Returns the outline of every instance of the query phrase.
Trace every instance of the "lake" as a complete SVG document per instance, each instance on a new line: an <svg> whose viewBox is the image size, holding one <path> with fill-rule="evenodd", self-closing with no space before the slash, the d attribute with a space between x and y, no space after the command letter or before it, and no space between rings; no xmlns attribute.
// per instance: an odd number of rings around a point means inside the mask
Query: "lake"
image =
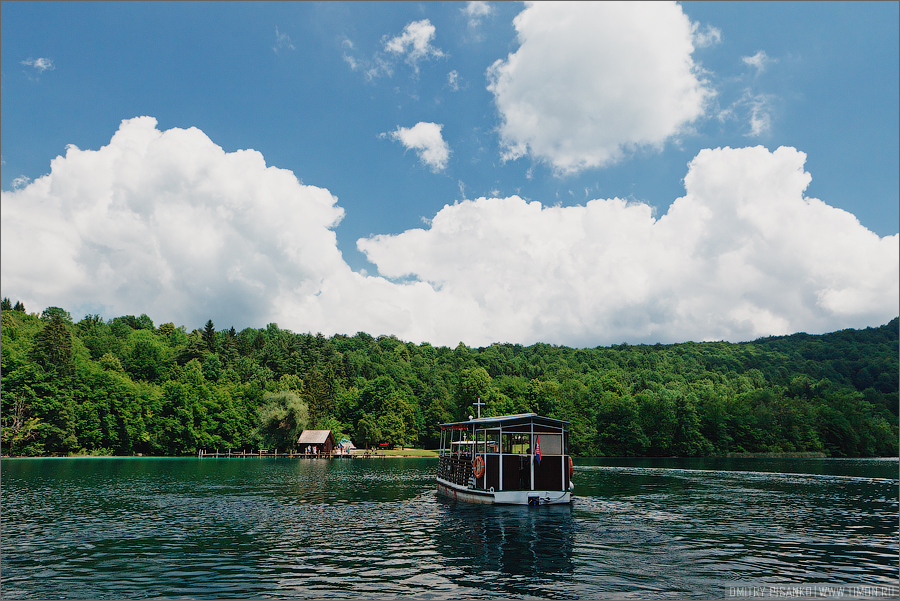
<svg viewBox="0 0 900 601"><path fill-rule="evenodd" d="M547 598L737 598L791 596L859 598L898 596L898 459L577 459L574 478L576 499L570 507L490 507L455 504L434 494L435 459L324 459L70 458L66 459L3 459L0 465L2 516L0 523L0 588L4 599L271 598Z"/></svg>

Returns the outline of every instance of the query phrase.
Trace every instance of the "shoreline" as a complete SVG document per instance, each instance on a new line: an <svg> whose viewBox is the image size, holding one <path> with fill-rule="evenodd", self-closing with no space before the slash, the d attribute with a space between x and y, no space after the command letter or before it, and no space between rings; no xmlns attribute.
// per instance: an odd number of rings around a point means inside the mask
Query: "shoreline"
<svg viewBox="0 0 900 601"><path fill-rule="evenodd" d="M572 457L576 460L588 458L611 459L754 459L777 458L818 459L900 459L896 456L836 457L831 457L822 452L766 452L762 453L730 453L722 455L712 455L705 457L682 457L674 456L660 457L656 456L624 457L613 456L581 457ZM5 455L0 455L0 459L119 459L123 458L146 459L178 459L197 458L197 455L168 456L164 455L86 455L18 456ZM402 452L369 454L354 453L349 456L314 457L332 459L350 458L371 459L400 458L438 458L438 451L421 451L416 454L406 454ZM310 459L314 458L279 453L275 454L249 455L242 458L283 458ZM231 458L237 459L242 457L235 456Z"/></svg>
<svg viewBox="0 0 900 601"><path fill-rule="evenodd" d="M717 455L714 457L725 458L830 458L825 452L759 452L755 453L747 452L742 453L727 453L723 455Z"/></svg>

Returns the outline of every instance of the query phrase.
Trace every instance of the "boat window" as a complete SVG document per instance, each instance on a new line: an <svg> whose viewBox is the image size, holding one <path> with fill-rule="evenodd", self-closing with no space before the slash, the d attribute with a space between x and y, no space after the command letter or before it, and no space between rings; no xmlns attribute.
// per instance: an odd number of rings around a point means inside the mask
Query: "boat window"
<svg viewBox="0 0 900 601"><path fill-rule="evenodd" d="M537 434L535 435L539 442L542 455L562 455L562 437L558 434Z"/></svg>
<svg viewBox="0 0 900 601"><path fill-rule="evenodd" d="M530 435L526 433L508 433L504 432L502 444L504 454L518 454L522 455L531 453Z"/></svg>
<svg viewBox="0 0 900 601"><path fill-rule="evenodd" d="M499 430L478 430L476 433L476 440L477 442L476 451L479 455L484 453L495 454L499 453L500 449L500 435Z"/></svg>
<svg viewBox="0 0 900 601"><path fill-rule="evenodd" d="M485 432L486 436L486 453L496 454L500 452L500 434L499 430L489 430Z"/></svg>
<svg viewBox="0 0 900 601"><path fill-rule="evenodd" d="M472 454L473 447L475 446L475 441L468 440L464 440L451 443L451 452L454 453L468 456Z"/></svg>

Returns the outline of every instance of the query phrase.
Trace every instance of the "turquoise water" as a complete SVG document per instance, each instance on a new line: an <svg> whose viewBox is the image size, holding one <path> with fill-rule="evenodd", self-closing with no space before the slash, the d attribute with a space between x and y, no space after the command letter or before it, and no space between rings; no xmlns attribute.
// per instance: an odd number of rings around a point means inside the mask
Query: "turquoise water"
<svg viewBox="0 0 900 601"><path fill-rule="evenodd" d="M898 589L898 460L766 459L579 459L574 476L576 499L570 507L485 507L451 503L434 494L435 459L389 459L385 460L76 458L68 459L3 459L0 463L0 590L4 599L269 598L553 598L710 598L776 596L778 592L812 591L815 597L872 598Z"/></svg>

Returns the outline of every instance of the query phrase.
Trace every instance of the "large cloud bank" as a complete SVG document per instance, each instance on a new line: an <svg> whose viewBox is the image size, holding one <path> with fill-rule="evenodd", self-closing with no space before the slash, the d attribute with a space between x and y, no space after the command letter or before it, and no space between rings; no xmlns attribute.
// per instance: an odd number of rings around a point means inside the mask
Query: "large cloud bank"
<svg viewBox="0 0 900 601"><path fill-rule="evenodd" d="M521 47L504 60L499 60L488 69L489 85L502 121L499 130L508 160L530 154L534 159L550 163L556 172L567 173L613 163L628 151L641 147L658 147L690 126L704 112L705 102L714 93L701 78L692 56L698 36L698 29L674 2L533 2L513 20Z"/></svg>
<svg viewBox="0 0 900 601"><path fill-rule="evenodd" d="M469 200L443 207L427 228L357 241L383 278L352 272L338 251L335 231L344 213L328 190L301 184L291 172L266 165L260 153L250 150L226 153L198 129L158 131L154 118L125 120L108 145L94 152L71 147L51 163L51 172L20 189L2 193L2 292L35 311L56 304L78 315L96 311L108 316L146 313L155 319L199 328L210 317L220 327L261 327L270 322L298 331L386 334L439 344L541 341L579 346L615 343L718 339L739 340L798 331L818 332L885 323L897 314L900 235L878 238L848 213L802 195L812 177L803 170L805 154L791 148L705 149L688 165L686 192L658 220L649 206L602 198L576 207L547 207L515 197Z"/></svg>

